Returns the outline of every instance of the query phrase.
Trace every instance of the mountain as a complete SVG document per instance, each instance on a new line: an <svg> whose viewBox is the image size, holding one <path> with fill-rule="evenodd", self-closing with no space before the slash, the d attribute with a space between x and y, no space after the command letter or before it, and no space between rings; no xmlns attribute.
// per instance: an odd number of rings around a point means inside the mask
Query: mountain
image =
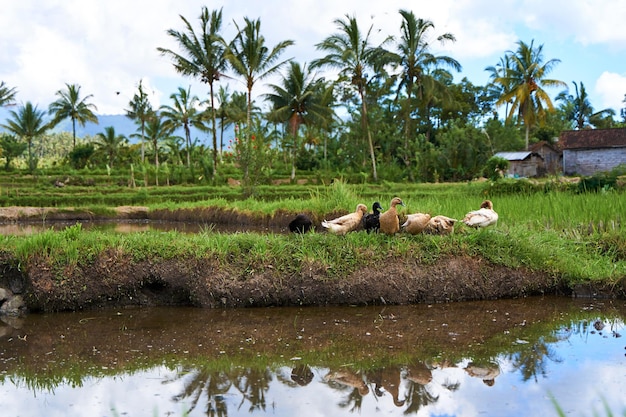
<svg viewBox="0 0 626 417"><path fill-rule="evenodd" d="M92 123L88 123L84 126L76 125L76 136L80 138L87 136L94 136L105 131L105 128L110 126L114 127L116 134L121 134L127 137L130 143L137 143L139 139L130 136L139 133L137 124L133 121L124 115L97 115L99 122L98 124ZM207 144L210 148L212 141L210 138L210 134L191 127L191 137L192 141L197 139L197 142ZM54 128L51 132L72 132L72 123L71 119L66 119ZM4 108L0 108L0 125L6 124L11 115L9 109ZM235 134L231 126L224 134L224 142L232 139ZM184 130L181 128L175 131L175 135L184 137ZM0 127L0 132L7 131L2 127ZM218 142L219 140L219 131L218 133Z"/></svg>

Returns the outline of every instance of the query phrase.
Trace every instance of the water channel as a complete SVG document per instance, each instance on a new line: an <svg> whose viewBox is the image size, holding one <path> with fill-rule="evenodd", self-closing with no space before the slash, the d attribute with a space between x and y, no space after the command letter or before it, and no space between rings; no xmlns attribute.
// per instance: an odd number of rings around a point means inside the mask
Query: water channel
<svg viewBox="0 0 626 417"><path fill-rule="evenodd" d="M2 416L82 416L232 416L255 415L290 416L557 416L553 398L568 416L607 416L605 405L618 417L626 412L626 301L540 298L407 306L290 308L219 310L184 308L148 308L31 315L18 319L4 318L0 326L0 400Z"/></svg>

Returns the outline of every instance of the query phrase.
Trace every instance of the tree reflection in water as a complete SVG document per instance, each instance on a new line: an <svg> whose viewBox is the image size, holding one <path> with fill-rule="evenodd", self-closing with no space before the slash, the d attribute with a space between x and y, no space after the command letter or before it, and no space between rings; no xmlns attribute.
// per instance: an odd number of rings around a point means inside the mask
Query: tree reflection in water
<svg viewBox="0 0 626 417"><path fill-rule="evenodd" d="M223 372L210 372L200 369L192 369L185 367L179 370L177 374L177 379L185 379L184 391L173 398L174 402L179 402L185 399L191 399L191 404L187 412L189 412L196 408L197 404L203 393L206 394L208 401L206 415L212 417L224 417L228 415L227 405L225 398L233 384L231 383L230 377ZM173 382L167 380L163 383Z"/></svg>
<svg viewBox="0 0 626 417"><path fill-rule="evenodd" d="M570 375L579 364L567 346L587 352L598 343L621 342L626 306L623 302L615 308L566 300L532 300L471 303L448 305L387 307L381 324L381 308L274 309L214 311L175 309L176 320L172 320L173 309L146 309L49 315L30 315L20 324L0 323L0 381L9 398L20 398L26 386L26 395L66 406L86 397L91 385L84 382L96 378L102 385L117 384L118 375L138 375L163 366L167 372L168 402L184 405L186 414L219 417L237 414L284 414L287 409L313 406L326 412L370 414L373 409L415 415L463 401L473 404L476 393L487 396L492 403L511 394L509 401L517 401L512 391L553 389L558 378ZM609 374L614 357L591 357L598 370ZM25 405L4 410L10 415L27 415ZM620 374L607 384L613 394L624 377ZM583 389L588 382L567 378L573 389ZM474 385L475 380L495 380L495 387ZM500 365L500 375L490 369L488 363ZM603 307L611 314L604 316L598 308ZM623 345L619 346L620 359L624 354ZM247 343L254 338L265 343ZM328 403L317 403L321 395ZM528 388L517 383L528 382Z"/></svg>

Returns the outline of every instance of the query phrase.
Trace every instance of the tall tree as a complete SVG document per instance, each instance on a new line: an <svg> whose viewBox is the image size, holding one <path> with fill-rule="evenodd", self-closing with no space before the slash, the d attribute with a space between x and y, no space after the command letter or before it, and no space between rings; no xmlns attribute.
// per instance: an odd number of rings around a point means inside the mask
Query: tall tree
<svg viewBox="0 0 626 417"><path fill-rule="evenodd" d="M166 125L170 127L172 131L178 128L183 128L185 134L187 166L191 167L191 149L192 145L191 138L191 127L195 127L201 130L205 130L202 120L201 114L197 108L200 102L197 96L191 94L190 87L186 90L179 86L178 92L169 95L173 103L171 106L167 105L161 106L160 110L160 114L163 118Z"/></svg>
<svg viewBox="0 0 626 417"><path fill-rule="evenodd" d="M216 119L219 120L220 132L220 145L219 143L220 151L221 155L223 151L224 139L224 130L233 124L233 120L229 117L229 113L228 109L230 100L230 94L228 86L220 86L217 93L217 103L219 103L219 107L216 109L214 109L216 115Z"/></svg>
<svg viewBox="0 0 626 417"><path fill-rule="evenodd" d="M234 39L228 46L225 55L233 71L244 79L247 92L247 107L246 128L250 131L253 106L252 91L256 82L264 79L278 71L288 60L279 60L285 49L295 43L291 40L281 41L270 49L266 44L265 38L261 33L261 19L251 20L245 16L244 21L245 25L241 28L234 22L238 32ZM244 181L248 181L248 169L244 166ZM251 148L251 143L247 139L246 146Z"/></svg>
<svg viewBox="0 0 626 417"><path fill-rule="evenodd" d="M88 122L98 123L98 117L92 112L98 108L92 103L87 102L94 95L88 95L82 98L80 96L80 92L81 86L76 84L66 84L66 90L59 90L55 93L59 98L49 105L48 113L53 116L51 124L55 125L65 119L70 118L72 122L73 149L76 145L76 121L83 127Z"/></svg>
<svg viewBox="0 0 626 417"><path fill-rule="evenodd" d="M6 105L11 104L14 102L15 96L17 92L15 88L16 87L10 88L6 85L4 81L0 81L0 107Z"/></svg>
<svg viewBox="0 0 626 417"><path fill-rule="evenodd" d="M301 65L292 60L286 75L282 76L280 85L270 85L271 93L264 95L271 102L273 107L271 113L273 119L287 124L289 134L293 141L291 160L291 180L295 179L295 164L298 147L298 133L301 125L322 124L332 116L332 109L324 101L322 80L316 78L311 69L305 65Z"/></svg>
<svg viewBox="0 0 626 417"><path fill-rule="evenodd" d="M127 139L123 134L116 134L114 126L107 126L104 131L96 134L96 139L94 143L100 150L106 154L109 167L113 167L120 151L120 148L126 143Z"/></svg>
<svg viewBox="0 0 626 417"><path fill-rule="evenodd" d="M8 171L10 170L11 162L14 159L22 155L26 149L27 144L19 140L15 135L11 135L4 133L0 133L0 156L5 158L5 170Z"/></svg>
<svg viewBox="0 0 626 417"><path fill-rule="evenodd" d="M30 102L26 102L26 104L22 106L16 111L10 111L10 118L6 124L2 126L12 133L26 140L28 145L28 151L29 168L32 172L36 167L35 161L32 154L32 143L33 139L44 135L51 125L44 121L45 112L40 110Z"/></svg>
<svg viewBox="0 0 626 417"><path fill-rule="evenodd" d="M188 19L180 16L185 25L185 31L181 32L171 29L166 32L176 40L181 50L180 54L166 48L157 48L162 54L172 58L176 70L181 74L199 78L201 82L209 84L210 96L211 127L213 143L213 176L217 171L217 163L218 159L217 148L216 116L214 83L219 81L227 67L227 61L225 57L225 43L220 33L222 22L222 10L209 12L205 5L202 9L199 19L200 23L200 30L197 35Z"/></svg>
<svg viewBox="0 0 626 417"><path fill-rule="evenodd" d="M159 114L155 114L148 122L146 125L146 134L147 138L152 145L154 156L154 160L156 171L156 177L155 182L158 187L159 184L158 178L159 168L159 145L160 143L168 140L172 135L173 129L173 125L167 120Z"/></svg>
<svg viewBox="0 0 626 417"><path fill-rule="evenodd" d="M503 80L510 68L510 57L508 54L503 57L501 57L498 63L494 66L489 66L485 68L485 71L489 72L490 82L487 87L490 93L494 96L498 98L510 92L512 88L512 85L505 85L500 82L496 82L497 79ZM505 114L508 114L509 110L508 108L510 103L508 101L505 103Z"/></svg>
<svg viewBox="0 0 626 417"><path fill-rule="evenodd" d="M507 116L507 120L511 120L516 114L525 126L525 145L527 150L529 146L529 135L531 127L538 123L544 123L546 112L555 110L552 101L544 88L549 87L563 87L567 85L563 81L545 78L560 60L552 59L544 62L543 45L535 47L533 40L529 45L519 40L517 50L507 52L510 62L510 66L503 77L496 78L494 82L511 88L510 91L504 93L496 103L498 106L512 101L511 108Z"/></svg>
<svg viewBox="0 0 626 417"><path fill-rule="evenodd" d="M594 122L598 122L609 116L615 116L615 110L608 108L595 112L593 107L590 101L584 85L581 80L580 85L573 81L575 91L575 95L569 94L569 90L562 91L556 98L557 101L561 101L561 109L565 114L566 118L573 123L575 128L580 130L592 126L597 127Z"/></svg>
<svg viewBox="0 0 626 417"><path fill-rule="evenodd" d="M339 76L341 82L347 82L357 90L361 106L361 124L364 140L368 145L372 168L372 174L374 181L378 180L375 151L371 133L369 128L366 98L366 90L368 81L367 70L371 69L375 73L374 68L380 68L380 61L386 53L382 46L391 39L387 38L379 47L371 47L370 38L373 28L372 24L364 35L359 27L355 17L346 15L344 20L337 18L334 22L338 29L337 33L331 35L316 45L317 49L325 53L325 57L315 60L311 64L311 68L322 67L327 67L341 70Z"/></svg>
<svg viewBox="0 0 626 417"><path fill-rule="evenodd" d="M398 90L405 88L407 104L404 108L405 125L404 130L404 162L409 172L409 179L414 180L410 165L410 137L414 130L411 115L415 108L412 102L414 90L419 96L421 91L420 86L424 83L424 79L430 77L429 71L443 67L447 67L460 71L462 67L456 59L443 55L434 55L431 51L431 33L435 28L434 23L429 20L417 18L412 11L400 10L399 12L403 18L401 26L401 36L397 46L398 55L397 61L402 69ZM457 41L452 33L445 33L434 38L441 43ZM422 98L418 96L418 100Z"/></svg>
<svg viewBox="0 0 626 417"><path fill-rule="evenodd" d="M139 126L141 134L141 161L144 162L145 156L145 148L144 144L145 140L145 128L146 124L154 114L151 103L148 98L148 94L143 90L142 79L139 82L137 91L128 105L129 107L126 111L126 116L137 123Z"/></svg>

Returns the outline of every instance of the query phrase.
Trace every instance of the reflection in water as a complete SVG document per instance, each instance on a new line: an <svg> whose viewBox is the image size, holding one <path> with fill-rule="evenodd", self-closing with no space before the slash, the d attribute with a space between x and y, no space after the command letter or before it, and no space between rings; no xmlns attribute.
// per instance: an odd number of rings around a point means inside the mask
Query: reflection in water
<svg viewBox="0 0 626 417"><path fill-rule="evenodd" d="M17 321L6 321L0 328L0 400L7 415L34 416L134 415L213 416L262 415L479 415L556 415L549 395L554 395L566 412L592 416L594 410L603 412L602 399L618 414L626 407L620 391L626 382L623 333L626 308L623 301L605 304L553 298L451 304L354 308L286 308L223 310L166 308L31 315Z"/></svg>
<svg viewBox="0 0 626 417"><path fill-rule="evenodd" d="M60 231L80 223L83 230L95 230L119 233L135 233L151 231L159 231L163 232L172 231L193 234L209 230L224 233L249 232L268 233L288 233L287 227L249 224L236 224L187 222L175 221L145 220L100 220L96 221L88 220L78 220L74 221L52 221L9 223L0 223L0 235L26 236L50 230Z"/></svg>

